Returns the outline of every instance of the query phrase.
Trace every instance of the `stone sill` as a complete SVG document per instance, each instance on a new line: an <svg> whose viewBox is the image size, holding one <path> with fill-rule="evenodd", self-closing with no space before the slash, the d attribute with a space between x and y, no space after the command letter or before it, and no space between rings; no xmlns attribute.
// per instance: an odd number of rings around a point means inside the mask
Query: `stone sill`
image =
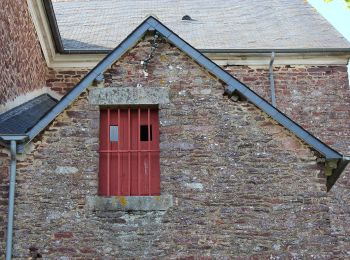
<svg viewBox="0 0 350 260"><path fill-rule="evenodd" d="M111 197L95 196L87 196L86 201L87 209L93 211L164 211L173 206L173 196L169 194L166 194L158 196L115 196Z"/></svg>

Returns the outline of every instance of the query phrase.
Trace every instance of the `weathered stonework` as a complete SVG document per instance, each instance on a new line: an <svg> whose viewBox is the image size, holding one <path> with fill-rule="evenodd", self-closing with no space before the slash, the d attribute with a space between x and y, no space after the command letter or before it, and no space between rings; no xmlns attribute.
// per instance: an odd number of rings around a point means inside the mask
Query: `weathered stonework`
<svg viewBox="0 0 350 260"><path fill-rule="evenodd" d="M158 196L117 196L113 197L91 196L86 196L86 205L88 210L97 211L164 211L173 206L173 196L169 194L165 194Z"/></svg>
<svg viewBox="0 0 350 260"><path fill-rule="evenodd" d="M177 49L164 42L161 43L148 67L148 78L143 72L139 61L149 56L150 44L147 38L126 54L104 74L107 87L129 86L149 88L160 86L168 88L170 101L160 109L161 185L161 194L173 194L174 205L166 211L134 212L89 211L86 202L87 196L97 196L98 152L98 130L99 112L97 106L90 106L86 92L52 123L43 134L34 141L35 149L18 166L18 178L14 246L15 256L21 258L28 257L33 248L46 258L70 257L93 258L178 258L182 257L243 258L323 258L346 257L346 252L333 250L338 246L337 237L333 235L329 215L329 198L326 193L325 178L322 165L317 164L315 155L307 146L247 101L233 102L223 96L224 86Z"/></svg>
<svg viewBox="0 0 350 260"><path fill-rule="evenodd" d="M154 105L165 104L169 103L169 89L164 87L160 88L159 87L147 88L137 87L139 88L129 87L114 87L112 88L95 88L90 91L89 98L90 104L95 105Z"/></svg>
<svg viewBox="0 0 350 260"><path fill-rule="evenodd" d="M350 115L349 111L350 103L350 96L347 66L287 66L274 67L277 102L278 108L304 127L329 145L345 154L350 154L350 136L349 127ZM329 204L333 235L338 239L337 247L332 250L342 255L349 256L350 248L350 229L348 223L350 223L350 192L349 187L350 173L347 169L328 194L330 200ZM229 66L224 68L268 100L270 100L268 72L268 68L264 68L244 66ZM48 85L63 94L73 87L87 72L87 70L50 70ZM204 86L192 88L190 93L201 94L211 94L211 89ZM131 75L142 82L142 68L138 68L140 73ZM137 85L138 81L128 76L124 79L129 84L135 81ZM165 83L163 78L153 84L158 87ZM189 144L178 144L179 149L192 146ZM115 73L130 71L125 68L119 68ZM169 81L173 80L173 74L169 73ZM294 146L291 141L288 146ZM135 63L140 62L134 58ZM163 61L166 56L161 56ZM116 84L122 84L121 80ZM179 80L183 84L185 80ZM151 80L154 76L150 74ZM198 83L202 79L197 79Z"/></svg>
<svg viewBox="0 0 350 260"><path fill-rule="evenodd" d="M86 197L96 196L98 160L98 109L89 105L85 94L66 111L34 142L35 148L25 159L18 162L18 172L15 229L15 257L24 258L38 254L54 259L61 257L100 258L149 258L207 256L215 258L249 257L264 258L331 258L346 259L350 257L350 173L348 169L328 194L324 192L325 183L321 165L316 165L312 154L303 144L262 114L251 104L244 102L233 103L222 97L223 86L176 49L163 43L148 68L147 79L139 62L149 56L150 44L146 41L141 43L106 74L107 84L113 87L122 86L165 87L170 89L170 103L161 108L162 192L174 194L174 207L167 211L145 212L91 212L86 203ZM283 66L274 68L278 108L335 149L350 155L350 94L346 66ZM16 2L5 0L0 2L0 84L0 105L28 92L47 86L61 94L67 93L89 70L84 69L47 69L27 8L26 1ZM229 66L225 69L270 101L268 69L244 66ZM0 260L4 257L8 188L8 153L0 152Z"/></svg>
<svg viewBox="0 0 350 260"><path fill-rule="evenodd" d="M28 9L26 1L1 0L0 3L0 105L4 105L6 102L14 100L17 97L33 90L43 88L45 84L47 69L45 61L42 55L40 46Z"/></svg>
<svg viewBox="0 0 350 260"><path fill-rule="evenodd" d="M47 77L46 81L46 85L54 91L62 95L66 94L69 90L73 88L83 77L87 74L88 70L75 68L70 70L64 69L55 69L49 68Z"/></svg>
<svg viewBox="0 0 350 260"><path fill-rule="evenodd" d="M330 146L345 154L350 154L350 115L349 111L350 103L350 93L348 75L346 66L285 66L274 68L274 79L275 83L277 107L301 125ZM244 66L232 66L224 68L270 102L270 90L268 74L269 72L268 68L264 69Z"/></svg>
<svg viewBox="0 0 350 260"><path fill-rule="evenodd" d="M277 102L277 107L301 125L330 146L346 155L350 155L350 92L348 75L346 66L284 66L274 68L275 82ZM330 201L329 205L330 209L330 218L332 229L332 235L338 239L337 247L332 250L342 256L350 257L350 169L347 169L336 183L328 194ZM231 73L268 100L270 100L268 76L268 69L255 68L244 66L232 66L225 69Z"/></svg>

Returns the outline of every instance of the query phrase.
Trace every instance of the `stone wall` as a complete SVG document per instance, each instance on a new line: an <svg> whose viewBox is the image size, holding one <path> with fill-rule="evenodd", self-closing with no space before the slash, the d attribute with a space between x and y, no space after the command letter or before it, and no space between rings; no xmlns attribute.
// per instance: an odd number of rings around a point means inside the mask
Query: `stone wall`
<svg viewBox="0 0 350 260"><path fill-rule="evenodd" d="M60 256L90 258L94 257L115 258L203 257L207 256L224 258L241 257L328 258L339 256L342 252L334 252L338 240L333 236L329 216L329 203L322 166L316 164L316 157L307 146L248 102L233 102L222 95L224 88L221 83L174 47L162 41L148 68L147 78L139 62L149 56L150 44L146 39L130 51L105 74L106 86L165 87L170 90L170 104L162 105L159 112L161 127L161 193L174 195L174 206L167 211L133 212L120 212L89 211L86 206L86 197L97 194L99 108L89 105L86 92L52 123L43 134L34 141L35 149L18 166L18 181L14 243L14 255L23 259L31 254L39 254L47 258L56 258Z"/></svg>
<svg viewBox="0 0 350 260"><path fill-rule="evenodd" d="M7 216L8 194L8 173L9 163L8 154L1 151L0 154L0 259L4 256L5 246L6 232Z"/></svg>
<svg viewBox="0 0 350 260"><path fill-rule="evenodd" d="M4 104L8 101L12 101L18 96L25 94L36 89L39 89L45 86L47 66L42 55L40 45L28 9L26 1L16 0L2 0L0 3L0 105Z"/></svg>
<svg viewBox="0 0 350 260"><path fill-rule="evenodd" d="M62 95L66 94L69 90L73 88L87 73L89 71L85 69L80 69L76 68L68 69L49 68L47 76L46 84L49 88L58 93Z"/></svg>
<svg viewBox="0 0 350 260"><path fill-rule="evenodd" d="M350 93L347 69L347 66L284 66L274 68L274 72L277 106L279 109L323 141L344 154L350 154L350 115L349 111L350 103ZM224 69L229 72L266 99L271 102L268 75L269 69L255 68L244 66L229 66Z"/></svg>
<svg viewBox="0 0 350 260"><path fill-rule="evenodd" d="M202 255L227 256L234 254L242 256L255 255L305 256L350 257L350 190L350 173L348 169L328 194L324 194L324 179L307 148L267 118L251 105L245 102L231 103L221 96L223 86L174 48L168 48L164 42L149 66L149 77L145 78L139 61L148 57L150 45L144 41L106 74L106 83L113 86L163 86L171 88L172 104L160 110L162 125L162 190L176 196L174 208L165 213L96 213L86 211L84 196L96 193L98 111L87 104L85 95L65 113L35 142L36 148L26 159L18 164L19 169L16 213L15 254L24 257L38 253L48 257L82 255L86 257L96 255L127 255L135 238L140 242L133 255L158 256L190 256L201 250ZM346 154L350 154L350 94L346 66L283 66L274 68L278 108L329 145ZM47 86L61 94L66 94L88 71L84 69L47 69L25 1L0 1L0 105L28 92ZM230 66L224 68L268 100L269 92L268 69L243 66ZM6 153L0 153L0 257L4 254L8 188L8 157ZM121 232L117 238L111 232ZM268 160L270 154L274 155L273 161ZM89 249L90 242L97 248ZM249 243L251 237L257 238Z"/></svg>
<svg viewBox="0 0 350 260"><path fill-rule="evenodd" d="M46 75L47 69L45 61L42 55L40 45L28 9L26 1L1 0L0 3L0 106L15 99L17 97L25 94L34 90L43 88L46 84ZM0 154L0 242L1 246L0 251L0 260L3 255L5 246L6 221L7 211L8 185L8 165L9 159L8 154L1 151Z"/></svg>
<svg viewBox="0 0 350 260"><path fill-rule="evenodd" d="M274 68L277 103L277 107L305 128L330 146L346 155L350 156L350 92L347 68L346 66L310 66L306 67L298 66L285 66ZM330 201L330 218L332 226L332 233L338 240L338 247L333 251L338 251L350 258L350 169L348 167L328 194ZM270 99L268 76L268 69L259 69L242 66L234 66L225 68L231 73L268 100Z"/></svg>

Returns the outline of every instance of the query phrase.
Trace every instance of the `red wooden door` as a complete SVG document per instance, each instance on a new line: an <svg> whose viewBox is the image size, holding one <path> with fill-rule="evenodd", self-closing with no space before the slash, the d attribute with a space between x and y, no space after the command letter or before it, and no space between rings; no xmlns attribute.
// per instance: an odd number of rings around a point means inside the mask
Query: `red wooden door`
<svg viewBox="0 0 350 260"><path fill-rule="evenodd" d="M143 109L140 108L136 109L129 108L127 109L103 109L100 113L100 155L99 178L99 194L105 196L133 196L156 195L160 195L160 173L159 150L159 125L158 110L149 108Z"/></svg>

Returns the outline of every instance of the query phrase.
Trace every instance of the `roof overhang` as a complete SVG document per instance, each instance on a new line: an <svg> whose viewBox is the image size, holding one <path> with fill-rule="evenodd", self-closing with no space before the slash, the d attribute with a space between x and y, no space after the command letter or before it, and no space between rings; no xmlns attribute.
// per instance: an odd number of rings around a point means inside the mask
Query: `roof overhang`
<svg viewBox="0 0 350 260"><path fill-rule="evenodd" d="M28 139L28 135L24 134L18 134L20 135L12 134L0 134L0 146L6 147L10 149L11 142L14 141L19 143L23 145ZM18 153L18 148L17 151Z"/></svg>
<svg viewBox="0 0 350 260"><path fill-rule="evenodd" d="M18 135L12 134L14 135L6 134L4 135L0 134L0 139L4 141L25 141L28 137L29 136L22 134Z"/></svg>
<svg viewBox="0 0 350 260"><path fill-rule="evenodd" d="M275 52L276 58L273 65L347 65L350 57L350 49L340 49L336 48L334 49L233 49L201 49L200 51L209 58L221 66L230 65L267 66L268 66L271 58L271 53ZM100 50L67 50L63 48L62 42L59 33L55 15L53 11L51 0L27 0L29 9L39 40L48 67L53 68L94 68L106 55L112 51Z"/></svg>

